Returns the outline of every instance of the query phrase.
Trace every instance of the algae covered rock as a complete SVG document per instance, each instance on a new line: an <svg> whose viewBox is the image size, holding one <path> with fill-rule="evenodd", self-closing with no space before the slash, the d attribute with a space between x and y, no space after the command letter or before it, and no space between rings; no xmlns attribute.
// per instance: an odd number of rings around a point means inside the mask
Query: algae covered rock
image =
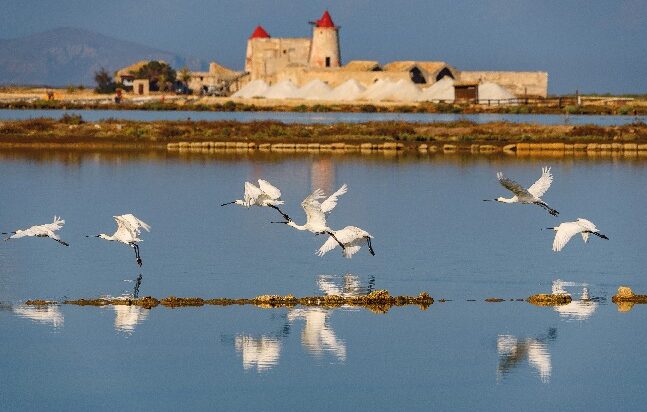
<svg viewBox="0 0 647 412"><path fill-rule="evenodd" d="M565 305L572 302L572 297L568 294L537 294L529 297L526 301L534 305L541 306L554 306Z"/></svg>
<svg viewBox="0 0 647 412"><path fill-rule="evenodd" d="M647 303L647 295L639 295L635 294L630 287L624 286L620 286L618 289L617 294L612 297L612 301L615 303L624 302L638 303L643 304Z"/></svg>

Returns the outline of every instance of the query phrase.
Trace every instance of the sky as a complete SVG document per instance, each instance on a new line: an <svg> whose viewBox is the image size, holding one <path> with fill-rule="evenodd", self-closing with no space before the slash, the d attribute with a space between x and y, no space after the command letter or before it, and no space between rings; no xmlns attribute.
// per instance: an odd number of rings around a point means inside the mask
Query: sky
<svg viewBox="0 0 647 412"><path fill-rule="evenodd" d="M274 37L309 37L311 32L308 21L318 19L326 8L340 29L342 61L359 60L376 60L385 63L395 60L427 60L444 61L460 70L490 70L545 71L549 72L549 92L553 94L573 93L576 89L583 93L647 93L647 0L483 0L475 1L453 0L412 0L408 1L366 0L327 1L213 0L112 0L108 1L84 0L0 0L0 38L14 38L58 27L82 28L184 55L217 62L237 70L243 69L246 40L259 23Z"/></svg>

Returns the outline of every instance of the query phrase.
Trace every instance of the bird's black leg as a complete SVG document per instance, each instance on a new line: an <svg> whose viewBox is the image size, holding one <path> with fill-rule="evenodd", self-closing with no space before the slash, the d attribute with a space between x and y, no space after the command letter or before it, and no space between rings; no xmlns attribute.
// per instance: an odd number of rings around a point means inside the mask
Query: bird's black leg
<svg viewBox="0 0 647 412"><path fill-rule="evenodd" d="M364 238L366 238L369 250L369 251L373 257L375 254L375 253L372 247L371 238L367 236Z"/></svg>
<svg viewBox="0 0 647 412"><path fill-rule="evenodd" d="M267 205L270 207L278 211L282 216L282 217L288 221L291 221L290 217L279 209L277 206L273 205Z"/></svg>
<svg viewBox="0 0 647 412"><path fill-rule="evenodd" d="M587 232L590 233L599 237L603 239L609 240L609 238L605 235L598 232Z"/></svg>
<svg viewBox="0 0 647 412"><path fill-rule="evenodd" d="M140 257L139 251L139 247L137 244L133 243L131 243L131 245L135 251L135 255L137 264L141 267L142 265L142 261Z"/></svg>
<svg viewBox="0 0 647 412"><path fill-rule="evenodd" d="M322 232L323 233L325 233L329 235L339 244L343 251L344 249L345 251L345 245L337 239L337 237L330 231Z"/></svg>
<svg viewBox="0 0 647 412"><path fill-rule="evenodd" d="M70 245L66 242L59 239L52 239L60 243L65 246L69 246Z"/></svg>
<svg viewBox="0 0 647 412"><path fill-rule="evenodd" d="M545 209L553 216L557 216L559 213L557 210L553 209L550 207L544 202L535 202L535 204Z"/></svg>

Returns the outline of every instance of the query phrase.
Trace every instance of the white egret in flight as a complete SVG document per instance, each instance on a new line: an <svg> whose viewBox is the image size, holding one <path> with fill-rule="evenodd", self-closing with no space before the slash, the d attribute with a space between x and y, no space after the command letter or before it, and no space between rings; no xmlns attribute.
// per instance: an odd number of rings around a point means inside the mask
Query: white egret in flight
<svg viewBox="0 0 647 412"><path fill-rule="evenodd" d="M533 185L526 189L516 182L504 176L502 172L497 172L497 177L501 185L503 186L515 195L511 198L498 197L492 200L504 203L510 203L533 204L537 205L547 210L551 215L556 216L560 213L556 210L551 208L540 198L549 188L553 180L553 176L550 172L550 167L543 167L541 176ZM484 201L490 201L489 198Z"/></svg>
<svg viewBox="0 0 647 412"><path fill-rule="evenodd" d="M69 246L69 244L61 240L55 232L62 228L65 222L62 218L55 216L52 223L40 225L36 225L23 230L18 230L8 233L3 232L2 234L11 235L4 240L15 239L25 237L47 237L56 241L65 246Z"/></svg>
<svg viewBox="0 0 647 412"><path fill-rule="evenodd" d="M143 240L138 238L141 228L149 232L151 227L147 224L133 215L134 214L123 214L125 215L113 216L118 227L116 232L112 235L103 234L95 235L96 237L110 241L115 241L123 243L133 248L135 252L136 262L141 268L142 264L142 260L140 256L138 243Z"/></svg>

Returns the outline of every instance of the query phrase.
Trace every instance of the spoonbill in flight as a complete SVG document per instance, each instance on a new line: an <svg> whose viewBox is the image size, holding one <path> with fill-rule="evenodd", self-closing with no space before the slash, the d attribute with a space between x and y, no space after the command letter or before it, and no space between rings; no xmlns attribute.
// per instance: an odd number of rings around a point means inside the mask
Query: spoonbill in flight
<svg viewBox="0 0 647 412"><path fill-rule="evenodd" d="M142 260L139 251L139 246L137 243L143 241L137 237L140 235L140 227L149 232L150 232L150 226L132 214L123 214L125 215L113 216L117 225L117 230L113 235L101 234L93 236L110 241L115 241L123 243L133 248L135 252L136 262L141 268L142 264Z"/></svg>
<svg viewBox="0 0 647 412"><path fill-rule="evenodd" d="M25 237L47 237L56 241L65 246L69 246L69 244L61 240L55 232L62 228L65 222L66 221L58 217L54 216L54 219L52 223L40 225L36 225L24 230L18 230L8 233L3 232L4 235L11 235L4 240L15 239Z"/></svg>
<svg viewBox="0 0 647 412"><path fill-rule="evenodd" d="M258 187L249 182L245 182L245 192L242 200L236 200L220 205L223 206L233 204L235 204L250 208L251 206L268 207L272 208L278 211L286 220L290 220L289 216L281 211L277 206L284 204L284 201L280 200L281 194L280 190L265 180L259 179L258 181L259 185Z"/></svg>
<svg viewBox="0 0 647 412"><path fill-rule="evenodd" d="M374 237L364 230L354 226L348 226L340 230L331 231L331 235L316 253L318 256L322 256L331 250L335 248L338 244L342 246L344 256L349 259L360 250L363 243L366 242L368 246L371 255L375 255L372 245L371 240Z"/></svg>
<svg viewBox="0 0 647 412"><path fill-rule="evenodd" d="M338 197L346 193L348 189L345 183L339 189L322 202L319 201L324 198L324 193L321 189L317 189L302 201L301 205L305 212L306 216L306 223L300 226L288 218L283 222L271 222L274 223L283 223L298 230L305 231L309 231L317 235L326 233L336 240L336 236L332 233L332 229L327 226L326 215L332 211L337 206ZM338 242L341 247L346 247L340 242Z"/></svg>
<svg viewBox="0 0 647 412"><path fill-rule="evenodd" d="M556 210L551 208L540 198L549 188L553 180L553 176L550 172L550 167L543 167L541 176L533 185L526 189L516 182L504 176L502 172L497 172L497 177L501 185L516 195L511 198L498 197L492 200L504 203L510 203L533 204L537 205L547 210L551 215L556 216L560 213ZM490 201L489 198L484 201Z"/></svg>
<svg viewBox="0 0 647 412"><path fill-rule="evenodd" d="M579 217L575 222L565 222L556 227L550 227L548 228L556 231L552 249L555 253L561 251L571 238L578 233L581 233L584 242L588 243L589 235L592 234L606 240L610 239L606 235L599 233L599 231L593 223L588 220Z"/></svg>

